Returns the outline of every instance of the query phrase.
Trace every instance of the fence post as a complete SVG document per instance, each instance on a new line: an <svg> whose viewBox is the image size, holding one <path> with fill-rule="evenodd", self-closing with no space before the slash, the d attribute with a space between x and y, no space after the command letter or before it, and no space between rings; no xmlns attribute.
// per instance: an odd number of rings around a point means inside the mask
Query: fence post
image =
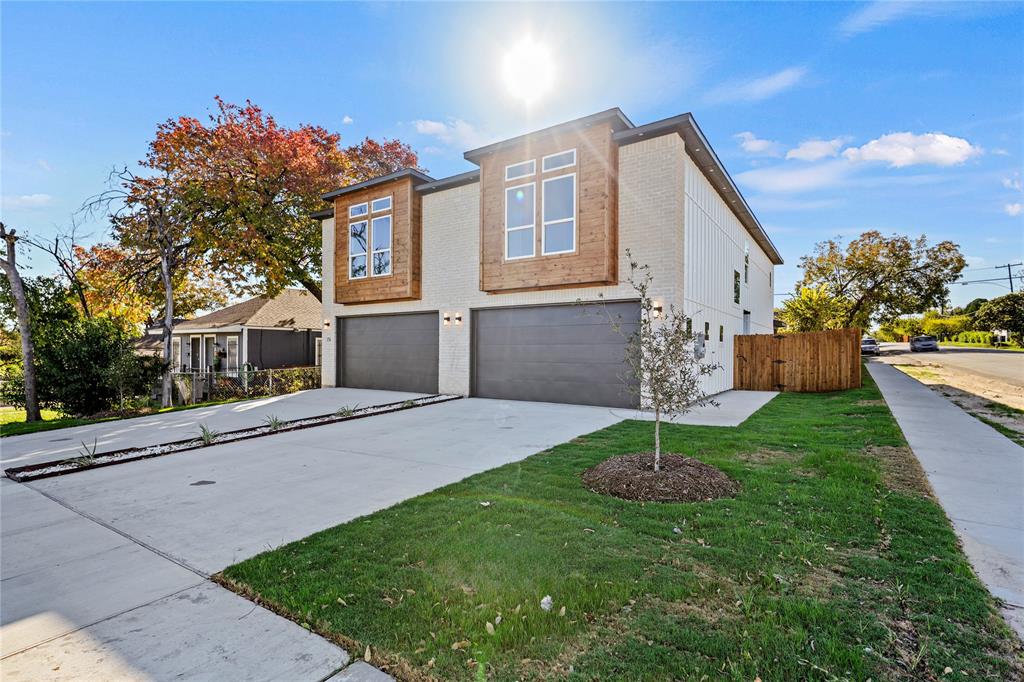
<svg viewBox="0 0 1024 682"><path fill-rule="evenodd" d="M269 386L268 391L269 395L274 395L273 378L273 368L268 368L268 378Z"/></svg>
<svg viewBox="0 0 1024 682"><path fill-rule="evenodd" d="M197 400L198 382L198 374L194 369L191 375L191 389L190 404L195 404L199 401Z"/></svg>

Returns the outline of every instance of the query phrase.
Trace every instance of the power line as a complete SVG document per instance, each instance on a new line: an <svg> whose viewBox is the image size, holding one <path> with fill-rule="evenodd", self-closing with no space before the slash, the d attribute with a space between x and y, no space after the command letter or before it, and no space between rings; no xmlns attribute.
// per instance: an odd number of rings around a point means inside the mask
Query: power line
<svg viewBox="0 0 1024 682"><path fill-rule="evenodd" d="M994 266L990 268L978 268L981 269L1000 269L1005 268L1007 272L1007 276L1003 277L965 281L959 283L963 285L978 283L997 283L1008 282L1010 292L1014 293L1014 277L1019 277L1024 283L1024 274L1013 272L1013 268L1024 265L1024 263L1019 262L1015 263L1009 263L1004 265Z"/></svg>

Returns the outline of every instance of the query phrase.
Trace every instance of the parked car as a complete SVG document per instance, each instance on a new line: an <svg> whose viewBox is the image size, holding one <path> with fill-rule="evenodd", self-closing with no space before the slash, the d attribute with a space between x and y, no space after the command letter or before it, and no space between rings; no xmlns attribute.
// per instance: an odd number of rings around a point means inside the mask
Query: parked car
<svg viewBox="0 0 1024 682"><path fill-rule="evenodd" d="M863 337L861 341L861 349L862 355L868 354L875 355L880 355L880 348L877 340L871 337Z"/></svg>
<svg viewBox="0 0 1024 682"><path fill-rule="evenodd" d="M910 341L910 348L911 352L916 352L939 351L937 340L934 336L923 335L921 336L912 337Z"/></svg>

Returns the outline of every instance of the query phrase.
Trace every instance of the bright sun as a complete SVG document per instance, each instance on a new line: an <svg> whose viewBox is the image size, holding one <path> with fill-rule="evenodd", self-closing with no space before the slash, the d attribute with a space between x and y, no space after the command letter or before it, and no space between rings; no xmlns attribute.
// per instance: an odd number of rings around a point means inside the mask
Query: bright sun
<svg viewBox="0 0 1024 682"><path fill-rule="evenodd" d="M502 64L502 75L509 94L529 105L538 100L550 90L554 82L554 65L551 53L546 46L535 41L528 36L522 39L505 54Z"/></svg>

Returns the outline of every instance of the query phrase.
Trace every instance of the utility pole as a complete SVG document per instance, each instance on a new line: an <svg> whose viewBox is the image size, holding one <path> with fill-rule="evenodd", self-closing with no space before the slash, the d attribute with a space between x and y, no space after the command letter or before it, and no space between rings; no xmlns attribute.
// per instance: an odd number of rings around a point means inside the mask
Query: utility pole
<svg viewBox="0 0 1024 682"><path fill-rule="evenodd" d="M1024 263L1018 262L998 266L994 266L990 269L999 269L1006 268L1007 274L1005 280L1008 280L1009 288L1011 293L1015 293L1014 282L1014 275L1013 268L1024 265ZM1003 277L982 279L959 282L963 285L977 283L991 283L1004 281Z"/></svg>
<svg viewBox="0 0 1024 682"><path fill-rule="evenodd" d="M1007 270L1010 289L1011 293L1014 293L1013 277L1011 268L1013 267L1010 263L1006 265Z"/></svg>

